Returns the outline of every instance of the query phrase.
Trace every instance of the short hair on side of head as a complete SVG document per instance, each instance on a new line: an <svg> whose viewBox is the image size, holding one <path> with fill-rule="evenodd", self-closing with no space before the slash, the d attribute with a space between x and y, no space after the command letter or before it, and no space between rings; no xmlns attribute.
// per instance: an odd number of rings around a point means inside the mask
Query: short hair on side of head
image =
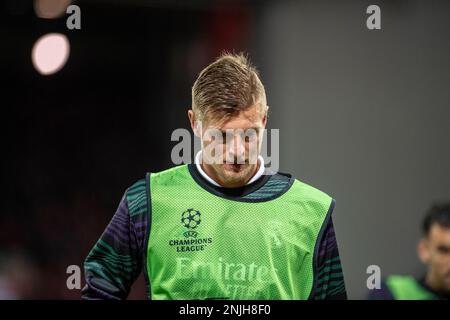
<svg viewBox="0 0 450 320"><path fill-rule="evenodd" d="M248 57L242 53L236 54L227 52L223 52L216 60L201 71L193 85L192 90L192 108L198 120L213 118L220 119L227 118L247 109L257 103L259 103L261 112L267 110L265 89L259 77L259 73L255 66L253 66Z"/></svg>
<svg viewBox="0 0 450 320"><path fill-rule="evenodd" d="M450 230L450 202L446 202L444 203L435 203L428 211L425 216L423 220L422 226L422 230L424 237L428 236L432 226L436 224L442 227L449 228Z"/></svg>

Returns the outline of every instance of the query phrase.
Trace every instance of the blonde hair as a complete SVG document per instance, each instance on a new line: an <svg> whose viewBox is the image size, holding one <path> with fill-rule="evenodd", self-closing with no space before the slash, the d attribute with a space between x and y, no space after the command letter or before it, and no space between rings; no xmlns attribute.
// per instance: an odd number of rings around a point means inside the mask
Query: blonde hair
<svg viewBox="0 0 450 320"><path fill-rule="evenodd" d="M250 62L248 58L241 53L235 55L224 51L216 60L201 71L192 88L192 108L198 120L207 119L210 117L218 119L233 116L257 103L260 103L260 109L262 113L267 109L265 91L264 87L259 78L259 74L257 70Z"/></svg>

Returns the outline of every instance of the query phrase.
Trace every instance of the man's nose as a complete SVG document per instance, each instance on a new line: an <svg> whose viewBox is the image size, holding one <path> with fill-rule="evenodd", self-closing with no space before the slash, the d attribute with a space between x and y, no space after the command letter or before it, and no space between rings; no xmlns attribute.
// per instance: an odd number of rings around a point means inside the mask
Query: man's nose
<svg viewBox="0 0 450 320"><path fill-rule="evenodd" d="M244 140L239 134L235 134L232 139L229 139L232 141L227 141L227 145L228 153L234 157L240 159L238 158L243 158L245 151Z"/></svg>

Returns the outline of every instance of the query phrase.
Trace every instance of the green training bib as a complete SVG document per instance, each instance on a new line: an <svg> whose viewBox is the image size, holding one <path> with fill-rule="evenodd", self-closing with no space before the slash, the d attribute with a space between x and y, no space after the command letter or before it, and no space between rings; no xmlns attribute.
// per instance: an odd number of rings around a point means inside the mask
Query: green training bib
<svg viewBox="0 0 450 320"><path fill-rule="evenodd" d="M320 191L296 179L287 191L272 199L256 202L227 199L212 193L199 185L192 177L186 164L157 173L148 174L151 221L151 227L147 247L146 271L150 284L150 299L308 299L313 289L314 279L314 259L317 242L321 228L332 209L333 198Z"/></svg>

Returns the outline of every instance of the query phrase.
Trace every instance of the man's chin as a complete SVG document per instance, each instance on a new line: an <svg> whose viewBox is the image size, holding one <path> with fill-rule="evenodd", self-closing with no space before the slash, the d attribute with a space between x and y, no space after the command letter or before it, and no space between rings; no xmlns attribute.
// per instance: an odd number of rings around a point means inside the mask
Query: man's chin
<svg viewBox="0 0 450 320"><path fill-rule="evenodd" d="M247 164L223 164L222 167L222 174L223 179L227 184L234 185L240 185L240 184L244 185L245 183L249 178L248 176L251 174L250 166Z"/></svg>
<svg viewBox="0 0 450 320"><path fill-rule="evenodd" d="M235 174L239 175L243 173L248 168L248 164L225 164L227 163L223 164L223 170L229 174L233 175Z"/></svg>

